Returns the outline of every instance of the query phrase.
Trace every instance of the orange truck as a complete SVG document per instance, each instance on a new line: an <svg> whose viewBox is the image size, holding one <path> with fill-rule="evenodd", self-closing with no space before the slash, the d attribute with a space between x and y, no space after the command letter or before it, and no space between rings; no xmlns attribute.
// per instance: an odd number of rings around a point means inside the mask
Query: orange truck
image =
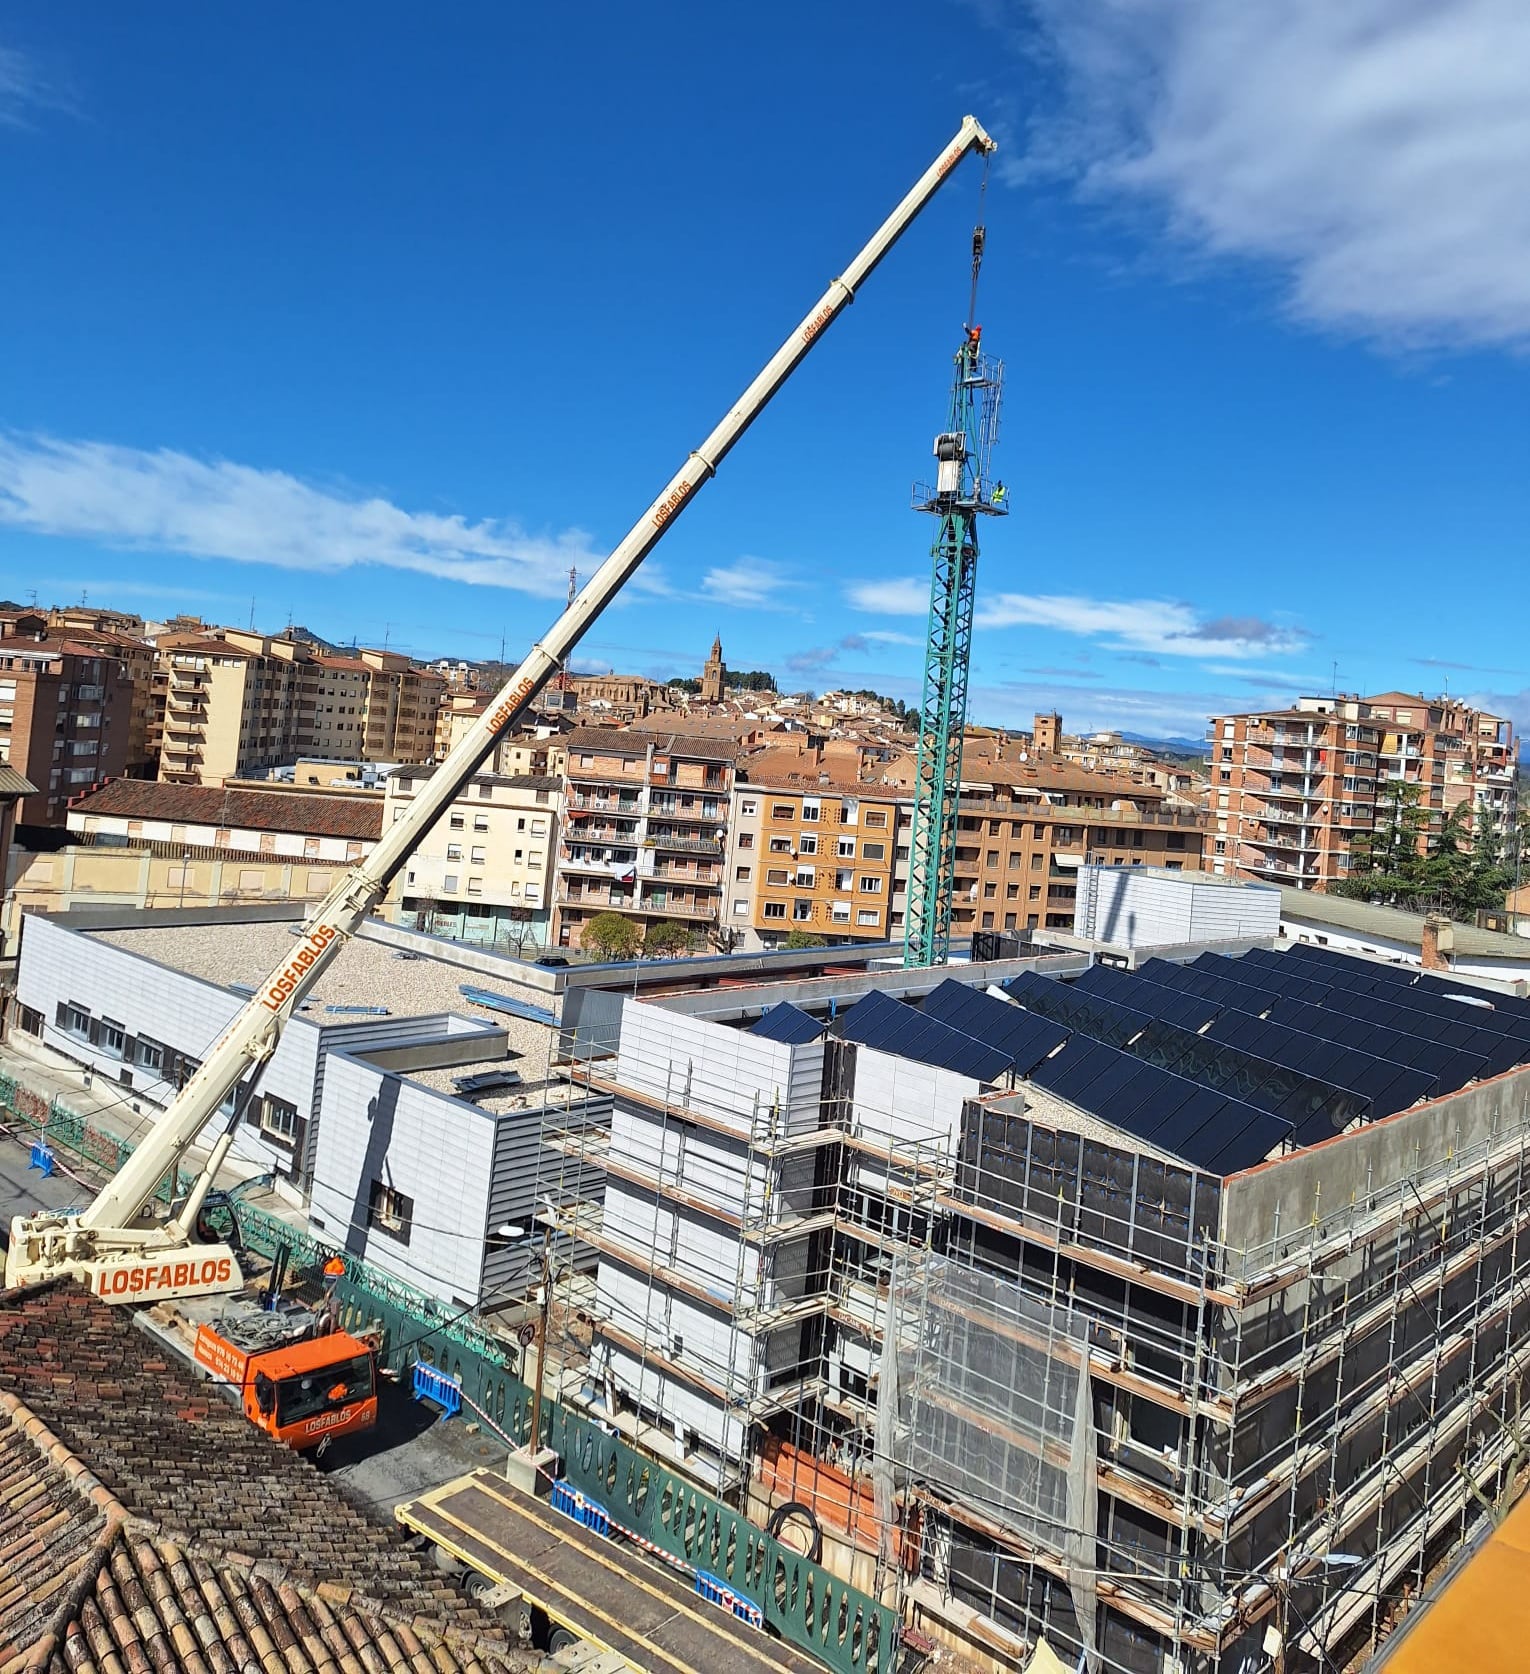
<svg viewBox="0 0 1530 1674"><path fill-rule="evenodd" d="M240 1394L245 1415L262 1430L293 1448L303 1450L330 1438L372 1427L377 1419L375 1356L371 1346L343 1331L248 1351L205 1322L198 1327L193 1359Z"/></svg>

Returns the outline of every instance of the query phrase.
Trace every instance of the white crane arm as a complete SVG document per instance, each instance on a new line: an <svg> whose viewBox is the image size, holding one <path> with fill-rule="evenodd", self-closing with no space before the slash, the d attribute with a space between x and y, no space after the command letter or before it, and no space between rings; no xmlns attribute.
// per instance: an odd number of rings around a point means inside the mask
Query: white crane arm
<svg viewBox="0 0 1530 1674"><path fill-rule="evenodd" d="M186 1244L203 1197L232 1138L231 1130L220 1139L186 1207L160 1234L144 1232L142 1220L154 1193L243 1078L269 1057L290 1017L341 945L374 909L395 873L489 755L497 738L517 720L722 460L960 161L971 151L992 152L995 143L970 115L951 141L688 459L510 679L500 694L429 778L406 812L312 912L292 950L236 1017L124 1166L78 1218L43 1215L17 1221L12 1236L34 1253L7 1264L7 1275L70 1263L87 1265L113 1248L142 1252L148 1239L158 1251Z"/></svg>

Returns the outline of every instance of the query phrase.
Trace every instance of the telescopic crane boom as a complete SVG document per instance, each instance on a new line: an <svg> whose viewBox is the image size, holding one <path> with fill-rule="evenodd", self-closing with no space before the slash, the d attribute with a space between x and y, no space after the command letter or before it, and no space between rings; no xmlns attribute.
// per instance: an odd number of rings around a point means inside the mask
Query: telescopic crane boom
<svg viewBox="0 0 1530 1674"><path fill-rule="evenodd" d="M14 1219L6 1264L7 1286L73 1271L109 1302L143 1301L237 1289L242 1282L232 1249L197 1237L200 1211L260 1073L294 1011L337 951L375 908L398 869L490 753L499 735L514 724L719 464L957 165L970 152L992 153L995 143L970 115L951 141L688 459L513 675L499 696L447 756L401 819L386 829L376 848L351 869L309 917L290 957L274 970L231 1024L134 1153L89 1207L79 1214L44 1213ZM154 1192L237 1088L236 1107L184 1202L164 1221L150 1216Z"/></svg>

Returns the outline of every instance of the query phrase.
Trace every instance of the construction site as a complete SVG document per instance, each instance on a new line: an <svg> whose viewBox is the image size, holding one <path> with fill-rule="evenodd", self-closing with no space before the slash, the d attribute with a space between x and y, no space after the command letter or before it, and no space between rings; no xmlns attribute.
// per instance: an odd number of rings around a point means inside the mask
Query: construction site
<svg viewBox="0 0 1530 1674"><path fill-rule="evenodd" d="M564 1039L568 1074L615 1104L611 1121L572 1126L550 1110L544 1137L560 1228L596 1262L590 1352L552 1374L561 1388L719 1494L766 1515L793 1501L812 1509L828 1564L898 1607L915 1629L1020 1668L1042 1639L1067 1662L1135 1673L1260 1668L1278 1643L1290 1667L1339 1665L1385 1635L1523 1466L1520 1402L1530 1258L1524 1239L1530 1003L1304 947L1227 955L1187 947L1129 974L1068 951L1018 961L628 1002L616 1040ZM580 1198L573 1169L605 1189Z"/></svg>
<svg viewBox="0 0 1530 1674"><path fill-rule="evenodd" d="M270 1364L221 1339L197 1351L277 1445L370 1429L391 1376L503 1447L492 1465L388 1505L403 1534L374 1527L384 1637L435 1547L441 1643L514 1619L519 1648L600 1650L606 1669L906 1674L928 1657L976 1670L1236 1674L1346 1668L1382 1642L1517 1490L1526 1461L1530 1002L1501 985L1298 945L1233 882L1130 869L1092 933L951 937L980 524L1010 511L996 462L1003 373L975 320L986 233L980 187L966 311L928 481L912 505L935 520L902 944L793 956L604 967L580 987L560 955L534 967L376 922L389 883L813 346L960 162L995 145L970 116L462 734L377 840L306 915L237 913L207 925L31 922L16 983L18 1029L116 1083L142 1122L85 1208L63 1200L12 1221L0 1325L51 1365L68 1331L102 1372L131 1332L98 1316L139 1307L165 1342L189 1319L212 1337L257 1245L273 1315L289 1256L322 1295L294 1329L325 1331ZM48 1375L13 1391L29 1472L97 1478L48 1428L75 1422ZM248 1214L215 1184L231 1159L275 1184L286 1216ZM1155 946L1111 928L1146 923L1179 890L1197 903L1158 915L1192 928ZM46 1103L37 1122L45 1159L62 1126ZM463 1665L508 1668L472 1638ZM69 1623L35 1640L44 1668ZM1083 855L1078 900L1102 896ZM852 797L820 822L853 824ZM181 1390L175 1422L201 1422Z"/></svg>

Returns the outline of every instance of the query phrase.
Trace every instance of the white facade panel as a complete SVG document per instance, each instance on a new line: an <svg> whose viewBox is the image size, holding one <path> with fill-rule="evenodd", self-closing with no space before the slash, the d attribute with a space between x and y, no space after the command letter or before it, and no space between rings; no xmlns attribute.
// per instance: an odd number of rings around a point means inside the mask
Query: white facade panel
<svg viewBox="0 0 1530 1674"><path fill-rule="evenodd" d="M1201 873L1172 873L1162 869L1089 865L1079 868L1075 934L1118 947L1161 947L1203 942L1273 939L1278 932L1281 896L1278 888L1261 884L1223 881Z"/></svg>

